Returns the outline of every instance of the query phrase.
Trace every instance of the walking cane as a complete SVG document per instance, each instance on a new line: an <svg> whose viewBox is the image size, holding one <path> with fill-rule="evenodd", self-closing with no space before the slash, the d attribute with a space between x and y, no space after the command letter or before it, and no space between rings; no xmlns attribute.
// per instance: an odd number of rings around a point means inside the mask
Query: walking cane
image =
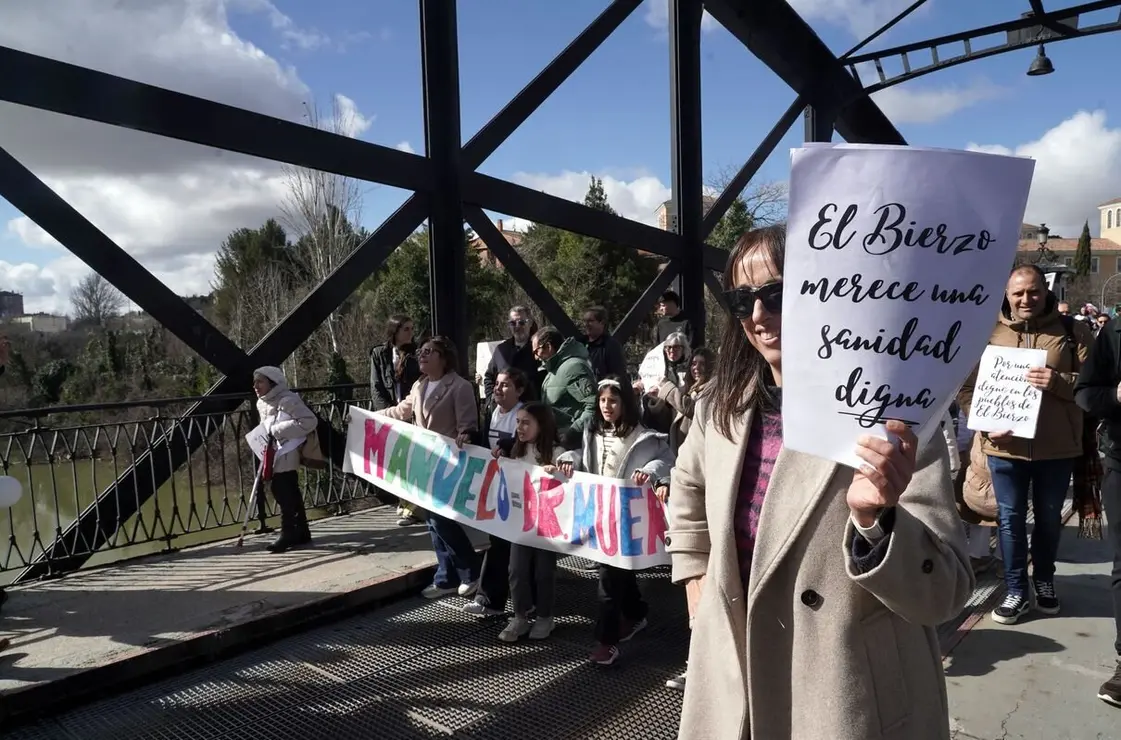
<svg viewBox="0 0 1121 740"><path fill-rule="evenodd" d="M254 505L257 501L264 465L261 464L257 466L257 470L253 484L250 498L246 506L246 513L242 528L235 545L235 548L242 548L245 536L247 532L249 519L255 507Z"/></svg>

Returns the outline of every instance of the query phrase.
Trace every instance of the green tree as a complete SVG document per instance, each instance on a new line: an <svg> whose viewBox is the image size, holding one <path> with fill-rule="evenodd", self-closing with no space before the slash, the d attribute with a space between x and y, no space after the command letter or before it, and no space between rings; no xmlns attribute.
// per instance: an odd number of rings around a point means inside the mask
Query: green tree
<svg viewBox="0 0 1121 740"><path fill-rule="evenodd" d="M534 265L539 275L569 313L574 316L590 304L602 304L608 309L612 323L619 321L658 273L659 265L657 260L639 254L634 248L572 233L562 232L557 241L555 256L545 264ZM592 177L583 203L590 208L614 214L600 179Z"/></svg>
<svg viewBox="0 0 1121 740"><path fill-rule="evenodd" d="M1091 238L1088 222L1085 222L1082 232L1079 238L1072 266L1079 277L1084 277L1090 274L1092 265Z"/></svg>
<svg viewBox="0 0 1121 740"><path fill-rule="evenodd" d="M742 234L754 228L754 220L749 210L746 202L741 196L737 196L727 211L714 228L707 241L713 246L726 250L731 251Z"/></svg>
<svg viewBox="0 0 1121 740"><path fill-rule="evenodd" d="M258 228L240 228L231 233L218 249L215 264L215 277L212 283L215 315L219 322L228 327L239 319L239 309L243 309L254 293L254 280L266 267L276 267L290 284L295 282L302 270L293 249L289 244L285 230L272 218Z"/></svg>

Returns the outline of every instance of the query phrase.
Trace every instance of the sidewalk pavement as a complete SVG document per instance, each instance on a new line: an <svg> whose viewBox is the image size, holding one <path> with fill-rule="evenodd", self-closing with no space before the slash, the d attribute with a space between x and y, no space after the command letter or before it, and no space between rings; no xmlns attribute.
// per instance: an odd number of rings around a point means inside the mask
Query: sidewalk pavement
<svg viewBox="0 0 1121 740"><path fill-rule="evenodd" d="M1114 651L1115 630L1110 592L1111 554L1105 541L1077 540L1077 518L1067 525L1060 548L1055 587L1063 603L1060 616L1047 616L1034 612L1015 626L997 625L987 614L957 645L945 662L953 737L957 740L1121 740L1121 710L1110 706L1096 698L1099 685L1111 676L1115 666Z"/></svg>
<svg viewBox="0 0 1121 740"><path fill-rule="evenodd" d="M264 549L275 535L248 536L241 550L230 540L82 571L62 578L10 588L0 616L0 634L12 637L11 646L0 655L0 728L15 717L73 705L76 698L90 698L258 644L416 592L431 581L435 558L426 526L396 527L394 508L383 506L344 516L321 519L312 523L314 546L273 555ZM477 546L487 539L476 531L471 535Z"/></svg>

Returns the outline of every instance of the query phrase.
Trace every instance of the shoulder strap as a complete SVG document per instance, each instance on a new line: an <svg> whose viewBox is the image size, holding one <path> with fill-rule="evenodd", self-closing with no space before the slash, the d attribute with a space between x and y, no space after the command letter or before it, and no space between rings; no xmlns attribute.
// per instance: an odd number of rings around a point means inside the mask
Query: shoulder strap
<svg viewBox="0 0 1121 740"><path fill-rule="evenodd" d="M1068 314L1059 316L1071 355L1072 370L1077 373L1080 369L1080 364L1077 350L1078 342L1075 333L1075 319Z"/></svg>

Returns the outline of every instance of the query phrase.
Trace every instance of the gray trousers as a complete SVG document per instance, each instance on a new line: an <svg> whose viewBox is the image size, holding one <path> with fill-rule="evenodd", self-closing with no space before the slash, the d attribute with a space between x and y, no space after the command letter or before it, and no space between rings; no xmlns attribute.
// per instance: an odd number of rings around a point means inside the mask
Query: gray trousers
<svg viewBox="0 0 1121 740"><path fill-rule="evenodd" d="M535 603L534 589L536 591L536 616L549 618L554 616L555 586L557 553L518 544L512 544L510 553L509 578L514 614L524 617Z"/></svg>

